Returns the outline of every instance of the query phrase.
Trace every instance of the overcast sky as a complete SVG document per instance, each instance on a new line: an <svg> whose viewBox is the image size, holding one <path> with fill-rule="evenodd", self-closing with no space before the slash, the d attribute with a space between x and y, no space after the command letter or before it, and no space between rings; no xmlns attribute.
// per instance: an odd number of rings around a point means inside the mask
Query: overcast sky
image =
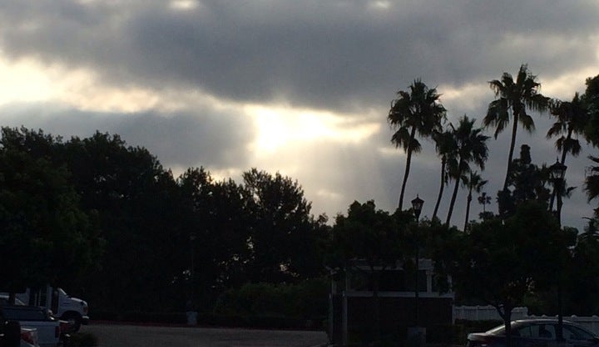
<svg viewBox="0 0 599 347"><path fill-rule="evenodd" d="M583 92L585 79L599 74L599 5L598 1L446 0L429 1L307 0L0 0L0 125L41 129L53 135L89 137L96 131L118 134L130 145L146 147L177 176L189 167L204 167L217 179L231 178L241 183L240 173L254 168L295 178L304 189L314 215L346 213L349 203L374 199L378 207L392 212L397 206L406 155L390 143L392 132L386 120L391 100L417 78L437 89L448 112L448 120L455 123L464 113L480 122L494 96L487 83L505 72L515 74L524 62L542 84L543 95L570 101L576 91ZM440 164L429 142L413 160L405 201L418 195L425 200L423 215L431 217L437 195ZM581 228L597 202L587 203L582 187L589 154L599 155L599 150L588 148L576 159L567 159L569 185L579 187L564 204L564 224ZM553 163L558 155L551 140L544 139L550 123L548 116L535 115L537 131L531 136L520 130L515 154L522 144L530 144L534 164ZM504 180L509 132L490 142L490 158L482 177L490 181L485 190L493 198ZM466 193L461 190L452 223L463 227ZM441 205L440 218L445 219L450 191ZM470 217L475 218L483 208L474 201ZM497 211L494 203L486 209Z"/></svg>

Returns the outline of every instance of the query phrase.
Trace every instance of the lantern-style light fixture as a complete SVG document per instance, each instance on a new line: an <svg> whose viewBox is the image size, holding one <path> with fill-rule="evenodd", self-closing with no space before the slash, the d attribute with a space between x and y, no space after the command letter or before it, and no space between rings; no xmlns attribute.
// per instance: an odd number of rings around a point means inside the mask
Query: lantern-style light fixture
<svg viewBox="0 0 599 347"><path fill-rule="evenodd" d="M567 167L568 166L561 164L556 158L556 163L552 164L554 165L549 166L551 180L556 181L560 181L564 179L565 174Z"/></svg>
<svg viewBox="0 0 599 347"><path fill-rule="evenodd" d="M424 201L417 196L417 197L411 201L414 213L417 219L418 219L421 213Z"/></svg>

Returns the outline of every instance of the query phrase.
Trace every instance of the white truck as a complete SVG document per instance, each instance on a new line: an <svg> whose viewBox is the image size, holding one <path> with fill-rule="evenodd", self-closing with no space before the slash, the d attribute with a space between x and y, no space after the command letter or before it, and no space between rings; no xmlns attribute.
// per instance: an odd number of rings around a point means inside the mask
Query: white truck
<svg viewBox="0 0 599 347"><path fill-rule="evenodd" d="M89 307L86 301L78 298L70 297L65 291L60 288L56 288L47 286L39 290L32 292L28 289L22 293L16 293L16 297L22 301L27 305L44 307L52 311L54 316L62 320L69 322L73 332L79 331L81 324L85 325L89 323Z"/></svg>

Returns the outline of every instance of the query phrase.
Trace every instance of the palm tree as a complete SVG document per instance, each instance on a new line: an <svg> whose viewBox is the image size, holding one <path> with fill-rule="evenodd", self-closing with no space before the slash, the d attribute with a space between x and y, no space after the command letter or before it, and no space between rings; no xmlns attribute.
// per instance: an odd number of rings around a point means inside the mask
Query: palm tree
<svg viewBox="0 0 599 347"><path fill-rule="evenodd" d="M470 207L472 199L472 195L473 191L480 193L482 189L488 182L487 180L483 180L479 173L475 171L476 172L471 172L465 176L466 179L464 183L468 189L467 203L466 208L466 214L464 226L464 231L466 231L468 226L469 220Z"/></svg>
<svg viewBox="0 0 599 347"><path fill-rule="evenodd" d="M482 193L478 198L478 200L479 204L483 205L483 213L486 213L486 205L491 203L491 197L487 195L487 193L486 192L482 192Z"/></svg>
<svg viewBox="0 0 599 347"><path fill-rule="evenodd" d="M590 166L588 170L585 180L584 190L586 191L588 200L589 202L595 198L599 197L599 166ZM599 164L599 157L589 156L589 159L595 163L595 164Z"/></svg>
<svg viewBox="0 0 599 347"><path fill-rule="evenodd" d="M588 121L588 116L587 111L579 97L577 92L571 102L563 102L555 99L550 106L550 114L557 118L545 136L549 139L553 137L559 136L555 143L556 147L561 153L560 163L564 165L568 153L575 157L579 155L582 147L577 137L572 137L575 135L583 134ZM554 196L551 196L549 210L553 209Z"/></svg>
<svg viewBox="0 0 599 347"><path fill-rule="evenodd" d="M397 147L401 147L407 153L405 171L402 184L398 207L401 211L403 204L403 200L407 179L409 175L412 155L421 151L421 145L416 138L416 134L425 138L430 137L434 130L440 130L442 121L445 119L446 110L439 100L441 95L437 93L436 88L428 88L420 79L416 79L409 87L409 92L399 90L397 99L393 100L391 106L387 119L391 127L396 132L392 135L391 142Z"/></svg>
<svg viewBox="0 0 599 347"><path fill-rule="evenodd" d="M490 88L495 92L496 99L489 104L487 114L483 120L484 127L495 126L494 139L505 129L511 120L512 122L512 131L508 157L507 170L504 183L503 190L507 189L509 172L511 172L513 154L516 140L518 126L519 124L530 133L534 130L534 122L531 116L527 113L527 109L540 112L544 112L548 107L549 99L542 95L539 91L541 84L536 81L536 76L531 74L526 64L522 64L515 81L510 73L504 72L500 80L493 80L489 82Z"/></svg>
<svg viewBox="0 0 599 347"><path fill-rule="evenodd" d="M445 225L449 225L453 211L460 183L465 175L469 174L472 170L470 164L474 164L482 170L484 170L485 163L488 157L488 151L487 142L489 137L483 134L483 128L474 128L475 119L469 119L465 114L460 120L457 128L450 124L454 138L456 142L455 161L450 163L450 178L455 180L454 188Z"/></svg>
<svg viewBox="0 0 599 347"><path fill-rule="evenodd" d="M586 88L585 92L581 98L587 109L588 110L589 118L588 124L585 130L585 137L588 142L592 143L594 147L599 147L599 75L586 79ZM586 175L584 187L589 202L595 198L599 197L599 157L593 156L589 156L589 158L593 163L598 165L589 167ZM599 216L599 208L595 210L596 215Z"/></svg>
<svg viewBox="0 0 599 347"><path fill-rule="evenodd" d="M438 156L440 156L441 160L441 171L440 186L438 196L432 217L433 221L436 218L438 210L443 194L445 188L445 184L448 182L448 178L447 163L450 158L451 153L453 153L456 145L452 133L447 129L441 132L437 131L433 133L432 137L435 142L435 145Z"/></svg>

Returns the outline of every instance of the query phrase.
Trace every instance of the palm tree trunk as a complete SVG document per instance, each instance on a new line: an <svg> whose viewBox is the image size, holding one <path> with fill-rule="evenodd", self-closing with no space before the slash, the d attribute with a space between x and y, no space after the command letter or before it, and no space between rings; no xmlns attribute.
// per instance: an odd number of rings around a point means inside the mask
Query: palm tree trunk
<svg viewBox="0 0 599 347"><path fill-rule="evenodd" d="M410 142L408 146L407 153L406 164L403 181L399 200L398 208L401 212L403 206L403 202L406 184L407 183L407 179L409 175L411 162L412 152L412 143L415 137L416 131L416 127L412 127L411 133L410 136Z"/></svg>
<svg viewBox="0 0 599 347"><path fill-rule="evenodd" d="M472 188L470 188L469 193L467 198L466 215L465 220L464 227L463 231L465 232L467 230L468 224L469 214L470 210L470 206L472 199Z"/></svg>
<svg viewBox="0 0 599 347"><path fill-rule="evenodd" d="M459 185L460 183L459 176L455 178L455 183L453 192L451 200L447 217L445 224L448 227L452 216L453 210L457 196Z"/></svg>
<svg viewBox="0 0 599 347"><path fill-rule="evenodd" d="M432 221L436 218L441 199L443 195L445 183L445 176L446 158L444 157L442 158L441 175L441 179L439 191L437 200L435 206L434 211L432 217Z"/></svg>
<svg viewBox="0 0 599 347"><path fill-rule="evenodd" d="M507 169L503 188L504 192L507 188L508 184L508 179L511 171L512 165L512 161L515 145L517 132L518 120L518 116L517 112L514 112L514 116L513 123L512 133L510 145L508 157Z"/></svg>
<svg viewBox="0 0 599 347"><path fill-rule="evenodd" d="M554 192L551 196L550 201L549 211L551 212L553 210L553 206L556 194L560 194L562 192L556 192L555 188L554 187ZM562 153L560 163L565 166L565 161L568 150L566 147L562 148ZM565 143L569 143L570 138L571 140L572 129L569 129L566 139ZM559 206L558 209L559 211Z"/></svg>

